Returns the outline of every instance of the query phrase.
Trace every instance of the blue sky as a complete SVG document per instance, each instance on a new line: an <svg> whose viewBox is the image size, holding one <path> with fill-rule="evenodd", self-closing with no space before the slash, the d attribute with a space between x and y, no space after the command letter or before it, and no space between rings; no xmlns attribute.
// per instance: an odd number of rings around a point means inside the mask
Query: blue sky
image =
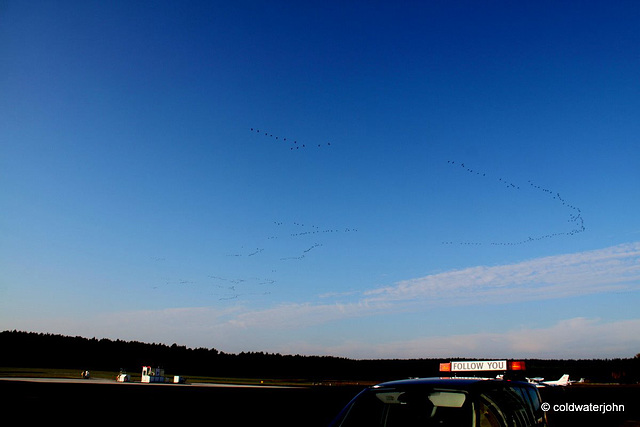
<svg viewBox="0 0 640 427"><path fill-rule="evenodd" d="M457 357L631 357L640 351L640 120L640 5L636 2L285 2L5 1L0 4L0 177L1 183L0 328L217 348L225 352L257 351L370 358Z"/></svg>

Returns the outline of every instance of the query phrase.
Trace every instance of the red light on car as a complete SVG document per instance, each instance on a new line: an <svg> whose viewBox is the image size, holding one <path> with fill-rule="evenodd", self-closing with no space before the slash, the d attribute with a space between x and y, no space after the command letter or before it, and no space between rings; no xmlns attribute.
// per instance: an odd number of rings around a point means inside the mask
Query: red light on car
<svg viewBox="0 0 640 427"><path fill-rule="evenodd" d="M526 370L525 363L524 361L509 361L508 364L509 365L508 368L510 370L519 370L521 371Z"/></svg>
<svg viewBox="0 0 640 427"><path fill-rule="evenodd" d="M440 371L443 372L451 372L451 363L449 362L447 363L440 363Z"/></svg>

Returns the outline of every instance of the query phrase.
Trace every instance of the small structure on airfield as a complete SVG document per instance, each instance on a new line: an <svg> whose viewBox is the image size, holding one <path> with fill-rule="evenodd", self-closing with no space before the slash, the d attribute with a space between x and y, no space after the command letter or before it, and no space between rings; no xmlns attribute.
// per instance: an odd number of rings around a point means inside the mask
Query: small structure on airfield
<svg viewBox="0 0 640 427"><path fill-rule="evenodd" d="M154 369L149 366L143 366L142 370L141 383L164 383L165 381L164 373L164 369L158 368Z"/></svg>
<svg viewBox="0 0 640 427"><path fill-rule="evenodd" d="M127 371L121 370L118 375L117 378L117 382L130 382L130 375L125 372Z"/></svg>

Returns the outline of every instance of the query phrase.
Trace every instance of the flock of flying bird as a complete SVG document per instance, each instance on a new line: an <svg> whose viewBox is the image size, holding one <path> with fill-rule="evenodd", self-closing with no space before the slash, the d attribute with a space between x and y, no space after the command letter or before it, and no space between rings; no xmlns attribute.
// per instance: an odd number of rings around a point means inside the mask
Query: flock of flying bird
<svg viewBox="0 0 640 427"><path fill-rule="evenodd" d="M491 242L487 243L466 241L466 242L445 241L441 244L452 245L464 245L468 246L473 245L479 246L485 244L496 246L512 246L525 244L540 240L562 236L570 236L586 231L580 208L568 203L559 193L535 184L529 180L528 183L531 188L542 192L551 197L564 207L571 210L567 221L575 226L570 231L549 233L516 241L500 242ZM470 173L479 176L486 177L488 174L473 169L460 162L457 163L451 159L446 162L453 166L458 166ZM510 189L520 190L520 186L498 177L498 182Z"/></svg>
<svg viewBox="0 0 640 427"><path fill-rule="evenodd" d="M319 227L311 224L311 230L293 233L288 234L289 237L296 237L308 235L313 235L321 233L340 233L341 231L346 233L351 232L357 232L357 229L347 228L342 229L344 230L330 228L326 229L322 229ZM267 238L270 240L280 238L276 234ZM281 226L285 223L282 222L274 221L274 225ZM294 222L293 225L303 227L306 225L300 223Z"/></svg>
<svg viewBox="0 0 640 427"><path fill-rule="evenodd" d="M272 223L278 227L289 225L292 225L296 227L311 228L299 231L299 228L280 234L271 234L266 240L273 240L287 238L292 238L308 236L312 236L320 234L332 234L357 232L358 229L346 227L341 229L339 228L323 228L313 225L304 226L306 225L297 222L287 223L280 221L275 221ZM301 254L293 256L281 257L280 260L296 259L300 259L304 258L305 254L318 247L323 246L321 243L315 243L307 249L303 250ZM254 256L264 251L266 249L259 247L251 252L247 253L238 252L229 254L227 256L237 257L248 256L246 257Z"/></svg>
<svg viewBox="0 0 640 427"><path fill-rule="evenodd" d="M442 244L449 245L482 245L505 246L522 245L536 241L556 237L573 235L585 231L584 221L579 208L570 204L558 193L528 181L529 187L545 194L571 211L568 221L574 225L570 231L550 233L517 241L499 242L443 241ZM248 279L229 278L217 275L211 275L207 278L213 282L213 286L216 290L212 294L219 296L219 300L235 300L242 296L251 295L268 295L272 292L270 286L275 284L276 280L253 277ZM270 235L266 240L283 239L292 239L306 237L315 237L335 233L350 233L359 231L354 228L322 228L318 226L294 222L273 221L279 232ZM252 132L289 144L291 150L305 149L312 146L287 138L281 138L263 130L251 128ZM315 249L321 247L323 243L315 242L297 254L280 257L280 261L295 260L302 260ZM452 166L459 167L471 174L483 177L488 177L486 173L475 170L460 162L450 160L446 162ZM241 257L254 257L264 252L266 248L258 247L251 251L230 254L226 256ZM497 178L497 183L513 190L521 190L520 186L502 178ZM180 286L196 283L189 281L179 281ZM330 142L325 144L317 144L317 147L330 146ZM275 268L271 273L276 273Z"/></svg>
<svg viewBox="0 0 640 427"><path fill-rule="evenodd" d="M209 276L214 282L216 289L215 295L219 296L220 301L235 300L242 296L257 295L271 295L270 285L275 285L276 280L255 278L247 279L231 279L219 276ZM285 240L314 237L318 240L326 239L330 235L358 232L356 228L326 228L299 222L274 221L273 224L276 228L277 233L272 233L265 239L272 241L276 239ZM308 247L288 256L279 257L279 261L303 260L317 248L324 246L324 244L313 240ZM243 251L227 254L230 257L254 257L268 250L263 247L258 247L249 252ZM270 272L275 273L275 269Z"/></svg>
<svg viewBox="0 0 640 427"><path fill-rule="evenodd" d="M256 134L260 134L266 137L272 138L276 140L288 143L291 151L296 150L303 149L311 147L316 145L308 145L305 143L300 143L296 140L289 139L286 137L280 138L280 137L269 132L265 132L259 129L255 128L250 128L251 132L255 132ZM321 144L317 144L317 148L329 146L332 144L328 142Z"/></svg>
<svg viewBox="0 0 640 427"><path fill-rule="evenodd" d="M211 275L207 277L214 281L213 286L219 290L213 293L219 296L218 300L235 300L242 296L253 295L260 295L264 296L272 294L269 288L265 288L265 286L272 285L276 282L275 280L256 277L245 279L237 279Z"/></svg>

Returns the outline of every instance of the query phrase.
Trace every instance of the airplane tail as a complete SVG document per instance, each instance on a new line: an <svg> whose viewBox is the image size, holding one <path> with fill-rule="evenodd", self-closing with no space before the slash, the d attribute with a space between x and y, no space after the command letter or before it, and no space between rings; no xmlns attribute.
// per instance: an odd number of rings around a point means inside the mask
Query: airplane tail
<svg viewBox="0 0 640 427"><path fill-rule="evenodd" d="M569 382L569 375L567 374L565 374L557 381L558 385L567 385Z"/></svg>

